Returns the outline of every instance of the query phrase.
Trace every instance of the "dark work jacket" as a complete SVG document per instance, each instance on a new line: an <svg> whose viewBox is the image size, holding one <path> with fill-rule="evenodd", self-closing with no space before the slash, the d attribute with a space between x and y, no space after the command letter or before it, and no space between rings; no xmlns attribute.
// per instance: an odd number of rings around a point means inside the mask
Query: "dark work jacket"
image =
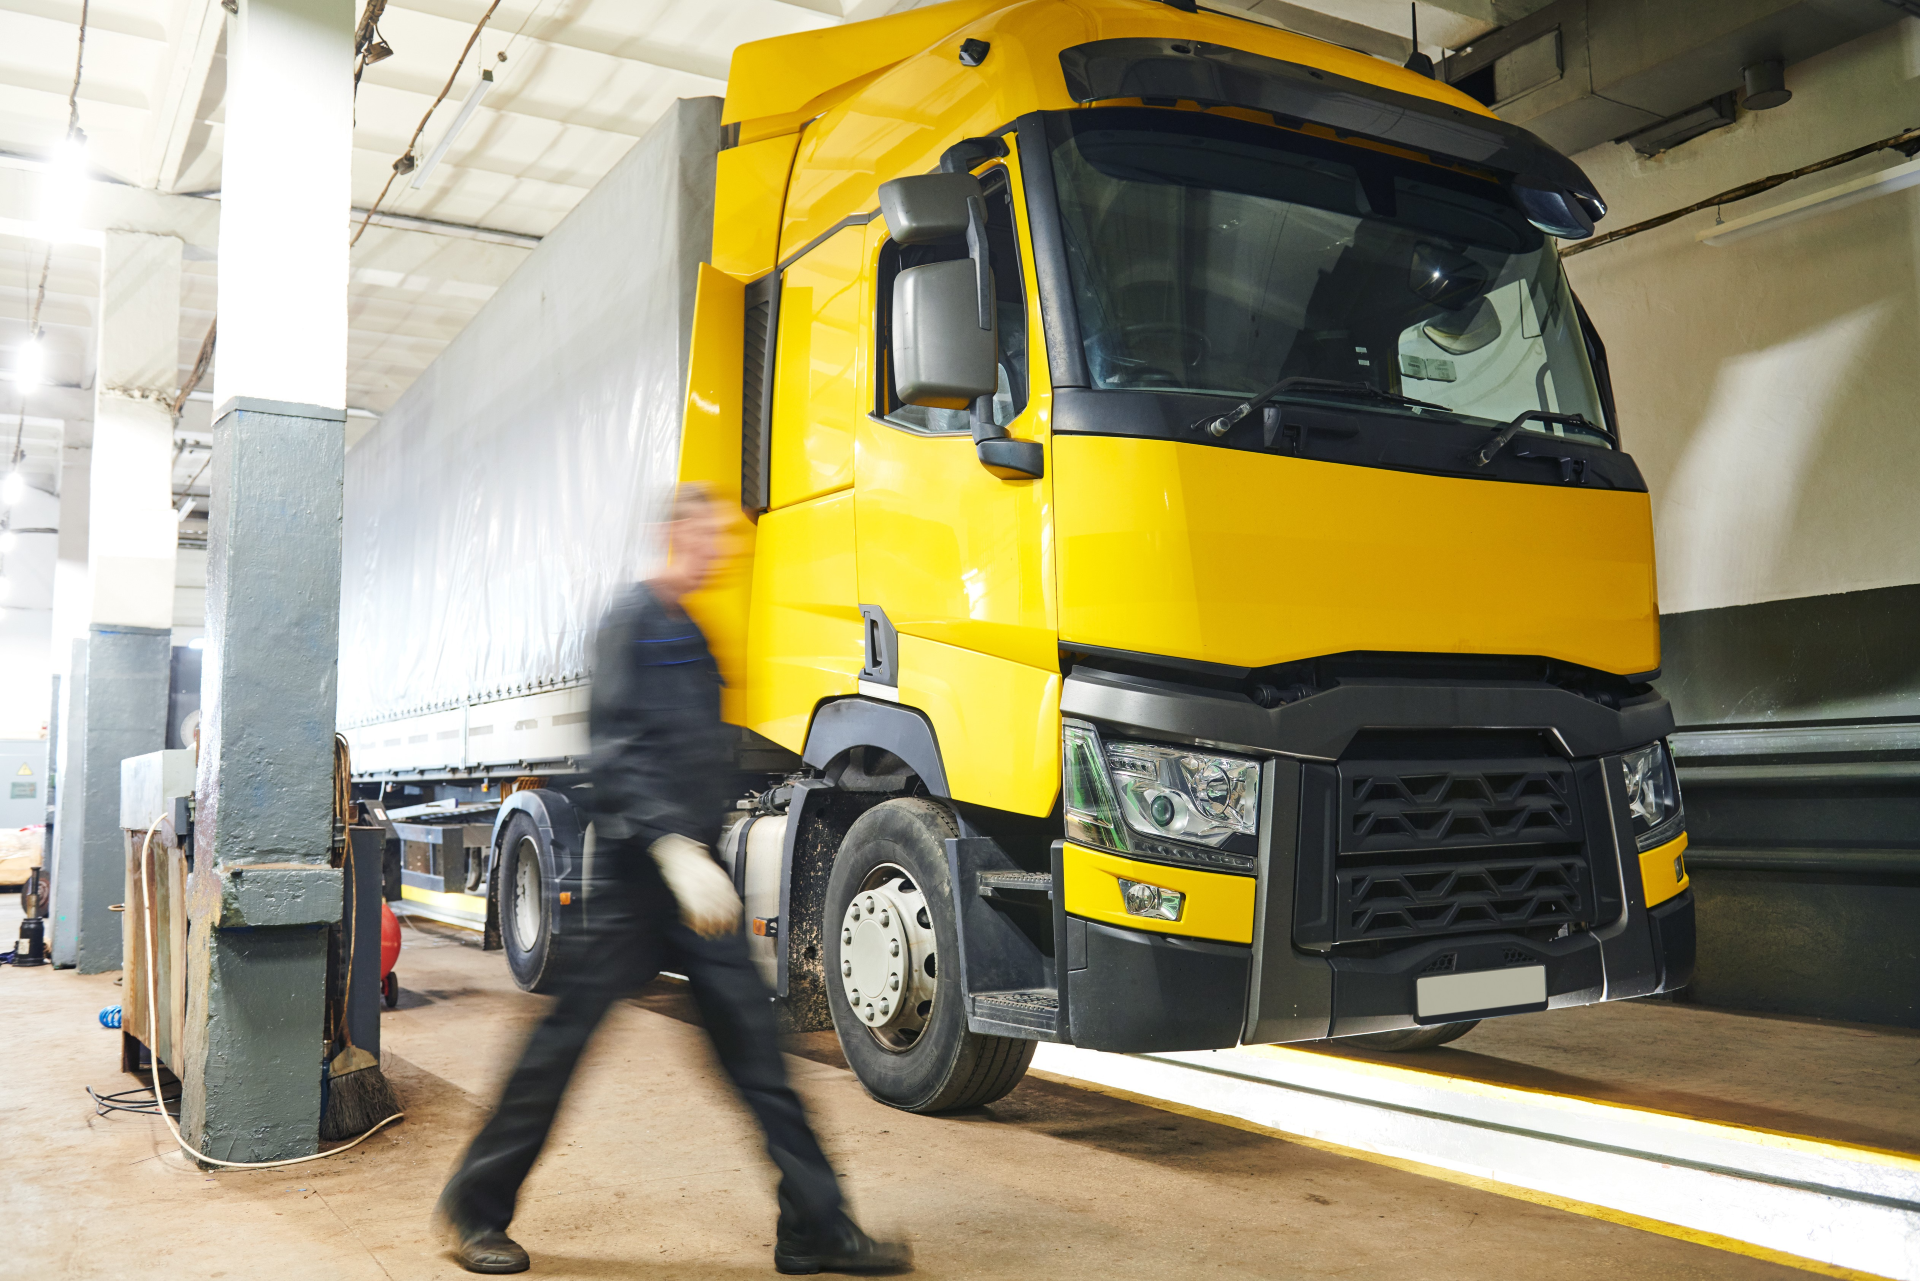
<svg viewBox="0 0 1920 1282"><path fill-rule="evenodd" d="M662 602L644 582L624 589L611 606L597 634L590 708L594 821L599 848L618 847L620 862L645 866L619 869L649 887L661 884L644 851L659 837L674 833L713 847L725 806L737 795L728 733L720 718L720 675L700 628L678 606Z"/></svg>

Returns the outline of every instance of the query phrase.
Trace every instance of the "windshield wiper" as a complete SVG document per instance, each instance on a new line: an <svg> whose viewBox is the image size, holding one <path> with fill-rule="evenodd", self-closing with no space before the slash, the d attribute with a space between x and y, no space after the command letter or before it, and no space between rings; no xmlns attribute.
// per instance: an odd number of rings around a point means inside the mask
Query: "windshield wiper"
<svg viewBox="0 0 1920 1282"><path fill-rule="evenodd" d="M1306 391L1315 393L1352 396L1397 405L1437 410L1448 413L1455 413L1449 407L1392 393L1363 382L1342 381L1303 376L1292 376L1282 380L1221 416L1202 419L1190 425L1194 430L1204 430L1216 437L1224 436L1231 428L1263 405L1290 391Z"/></svg>
<svg viewBox="0 0 1920 1282"><path fill-rule="evenodd" d="M1617 442L1611 431L1577 413L1563 414L1536 409L1523 412L1497 430L1497 434L1476 455L1476 466L1484 467L1521 432L1528 420L1571 427L1598 434L1617 449Z"/></svg>

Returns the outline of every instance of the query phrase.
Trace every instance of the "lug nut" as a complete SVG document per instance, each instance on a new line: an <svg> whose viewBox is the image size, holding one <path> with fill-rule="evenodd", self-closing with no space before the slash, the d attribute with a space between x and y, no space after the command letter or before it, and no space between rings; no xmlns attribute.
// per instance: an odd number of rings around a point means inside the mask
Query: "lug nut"
<svg viewBox="0 0 1920 1282"><path fill-rule="evenodd" d="M852 966L850 961L843 961L843 965L842 969L844 977L850 978L852 971Z"/></svg>
<svg viewBox="0 0 1920 1282"><path fill-rule="evenodd" d="M890 989L897 991L900 987L900 979L899 974L895 973L890 975L889 982Z"/></svg>
<svg viewBox="0 0 1920 1282"><path fill-rule="evenodd" d="M897 957L900 955L900 947L898 939L890 942L890 956Z"/></svg>
<svg viewBox="0 0 1920 1282"><path fill-rule="evenodd" d="M853 937L853 932L849 927L843 930L843 945L851 945Z"/></svg>
<svg viewBox="0 0 1920 1282"><path fill-rule="evenodd" d="M870 913L874 911L875 905L873 897L869 895L864 901L865 910Z"/></svg>
<svg viewBox="0 0 1920 1282"><path fill-rule="evenodd" d="M883 998L879 1004L880 1015L885 1016L890 1013L890 1004Z"/></svg>
<svg viewBox="0 0 1920 1282"><path fill-rule="evenodd" d="M851 989L849 994L850 1000L850 1004L857 1007L861 1001L860 991L856 987Z"/></svg>
<svg viewBox="0 0 1920 1282"><path fill-rule="evenodd" d="M882 927L886 927L890 925L890 913L882 909L879 919L879 923Z"/></svg>
<svg viewBox="0 0 1920 1282"><path fill-rule="evenodd" d="M858 903L852 905L849 911L849 915L850 919L857 922L861 917L861 909Z"/></svg>

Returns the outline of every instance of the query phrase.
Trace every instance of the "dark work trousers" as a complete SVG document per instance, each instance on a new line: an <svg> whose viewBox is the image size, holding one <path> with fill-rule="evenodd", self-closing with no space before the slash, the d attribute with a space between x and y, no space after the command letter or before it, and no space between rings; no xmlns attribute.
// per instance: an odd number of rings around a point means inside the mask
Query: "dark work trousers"
<svg viewBox="0 0 1920 1282"><path fill-rule="evenodd" d="M788 1081L780 1051L770 993L748 955L743 937L738 931L717 938L701 937L679 921L622 909L594 932L564 978L555 1004L531 1036L491 1118L475 1138L442 1197L442 1209L462 1231L505 1230L514 1216L518 1192L546 1141L568 1083L589 1040L613 1003L629 995L661 969L685 975L719 1062L763 1129L769 1154L779 1170L779 1229L784 1233L809 1231L839 1218L842 1202L839 1187Z"/></svg>

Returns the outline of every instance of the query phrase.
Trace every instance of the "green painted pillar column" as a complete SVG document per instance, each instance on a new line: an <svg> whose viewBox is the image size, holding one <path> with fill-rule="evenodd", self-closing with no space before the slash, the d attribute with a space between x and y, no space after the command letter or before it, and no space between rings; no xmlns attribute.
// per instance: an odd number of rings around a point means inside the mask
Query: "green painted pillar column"
<svg viewBox="0 0 1920 1282"><path fill-rule="evenodd" d="M317 1151L321 1096L327 924L341 918L341 876L331 865L333 737L336 708L345 402L353 0L242 0L228 32L231 85L224 147L214 438L208 544L207 638L190 919L182 1120L187 1140L211 1158L236 1161L274 1160Z"/></svg>

